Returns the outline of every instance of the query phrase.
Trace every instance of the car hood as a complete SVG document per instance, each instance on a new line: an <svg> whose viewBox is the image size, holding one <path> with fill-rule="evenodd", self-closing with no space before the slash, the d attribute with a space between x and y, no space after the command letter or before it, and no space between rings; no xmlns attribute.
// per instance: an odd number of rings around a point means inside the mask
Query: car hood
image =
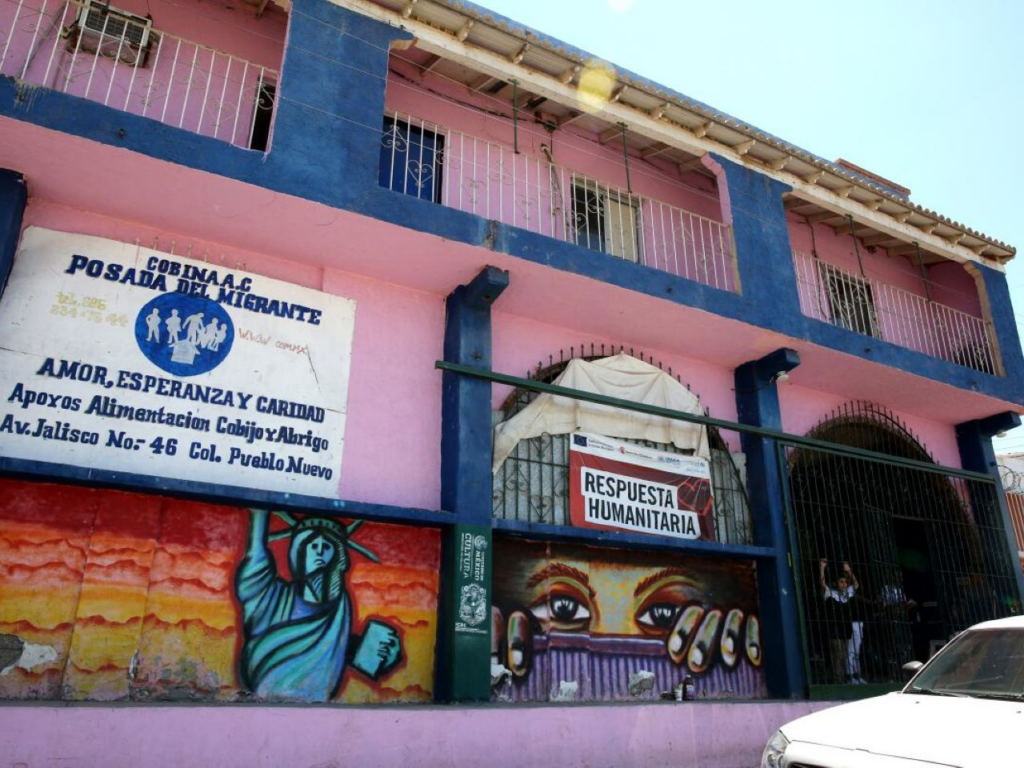
<svg viewBox="0 0 1024 768"><path fill-rule="evenodd" d="M928 762L960 768L1007 765L1020 758L1024 728L1024 702L896 693L831 708L796 720L782 727L783 734L792 742L798 741Z"/></svg>

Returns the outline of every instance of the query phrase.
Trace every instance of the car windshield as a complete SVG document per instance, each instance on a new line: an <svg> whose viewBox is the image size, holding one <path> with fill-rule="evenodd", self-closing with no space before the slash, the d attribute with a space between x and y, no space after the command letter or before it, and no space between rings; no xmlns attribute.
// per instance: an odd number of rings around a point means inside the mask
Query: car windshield
<svg viewBox="0 0 1024 768"><path fill-rule="evenodd" d="M1024 631L1017 629L981 629L965 632L954 641L915 678L905 692L990 698L1024 699Z"/></svg>

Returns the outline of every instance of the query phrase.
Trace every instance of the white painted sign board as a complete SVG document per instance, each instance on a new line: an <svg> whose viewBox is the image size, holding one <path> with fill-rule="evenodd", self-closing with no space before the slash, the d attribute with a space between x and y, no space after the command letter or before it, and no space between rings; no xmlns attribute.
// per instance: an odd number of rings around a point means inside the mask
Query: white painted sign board
<svg viewBox="0 0 1024 768"><path fill-rule="evenodd" d="M24 234L0 308L0 456L180 480L331 498L338 497L355 309L354 301L253 274L101 238L30 228Z"/></svg>

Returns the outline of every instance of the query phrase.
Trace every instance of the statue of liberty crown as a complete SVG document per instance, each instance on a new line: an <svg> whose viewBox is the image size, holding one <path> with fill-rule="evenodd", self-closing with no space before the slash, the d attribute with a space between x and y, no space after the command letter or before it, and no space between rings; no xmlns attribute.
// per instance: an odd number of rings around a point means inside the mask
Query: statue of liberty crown
<svg viewBox="0 0 1024 768"><path fill-rule="evenodd" d="M320 517L308 517L298 520L289 513L282 511L273 511L272 514L286 523L288 527L284 530L273 533L268 536L268 541L273 541L294 536L306 530L318 530L329 531L341 541L344 547L356 551L375 563L380 563L379 559L372 551L352 540L351 535L365 522L361 520L354 521L346 526L342 521L333 519Z"/></svg>

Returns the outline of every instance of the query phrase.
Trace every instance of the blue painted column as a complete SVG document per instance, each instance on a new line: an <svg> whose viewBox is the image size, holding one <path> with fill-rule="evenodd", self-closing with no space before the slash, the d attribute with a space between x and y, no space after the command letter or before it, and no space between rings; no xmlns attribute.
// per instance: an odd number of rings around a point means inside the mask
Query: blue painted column
<svg viewBox="0 0 1024 768"><path fill-rule="evenodd" d="M0 169L0 297L2 297L12 266L21 231L24 211L27 203L27 185L22 174L8 169Z"/></svg>
<svg viewBox="0 0 1024 768"><path fill-rule="evenodd" d="M991 504L988 494L981 495L975 483L968 485L974 517L980 534L984 537L985 532L997 531L1001 533L1001 542L982 541L982 552L987 573L994 575L1013 573L1013 579L994 579L991 585L996 592L1000 603L1011 613L1019 614L1024 603L1024 571L1019 567L1018 550L1004 490L999 477L996 457L991 438L997 433L1020 426L1021 418L1013 412L1005 412L983 419L964 422L955 427L962 468L991 475L995 481L995 496L998 504Z"/></svg>
<svg viewBox="0 0 1024 768"><path fill-rule="evenodd" d="M806 681L795 581L789 555L784 488L774 440L742 433L741 442L747 465L747 485L751 503L755 544L774 549L775 557L758 562L757 571L762 638L767 682L772 696L780 698L795 698L805 695ZM799 366L799 355L792 349L781 349L759 360L746 363L735 369L735 382L738 419L741 423L778 430L783 429L777 387L777 376Z"/></svg>
<svg viewBox="0 0 1024 768"><path fill-rule="evenodd" d="M1024 355L1022 351L1020 335L1015 320L1006 274L980 264L970 265L969 272L975 273L978 287L987 311L987 317L992 322L1005 375L1004 381L1011 384L1015 394L1019 393L1019 388L1024 385ZM1016 400L1012 395L1003 399Z"/></svg>
<svg viewBox="0 0 1024 768"><path fill-rule="evenodd" d="M798 337L802 335L803 322L783 197L792 188L756 171L713 154L714 161L724 173L731 214L741 292L750 302L753 314L748 321Z"/></svg>
<svg viewBox="0 0 1024 768"><path fill-rule="evenodd" d="M492 519L492 473L491 383L444 371L442 385L441 508L454 515L454 524L449 528L442 551L442 582L437 661L437 699L451 701L489 701L490 695ZM488 266L466 285L460 286L448 297L444 345L444 360L489 370L491 366L491 307L509 283L508 273Z"/></svg>

